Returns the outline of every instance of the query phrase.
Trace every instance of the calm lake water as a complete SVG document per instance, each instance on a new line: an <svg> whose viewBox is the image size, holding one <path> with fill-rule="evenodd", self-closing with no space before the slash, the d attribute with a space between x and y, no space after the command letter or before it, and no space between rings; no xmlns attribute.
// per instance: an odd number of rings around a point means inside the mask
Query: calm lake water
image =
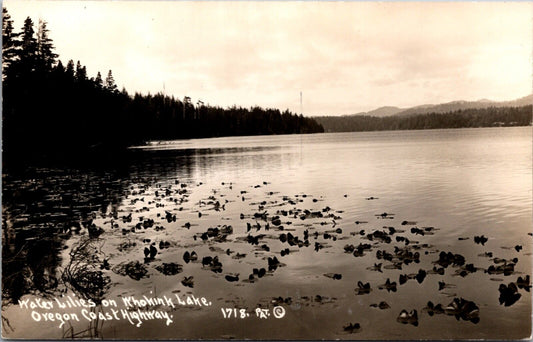
<svg viewBox="0 0 533 342"><path fill-rule="evenodd" d="M164 339L172 338L305 339L398 339L525 338L531 335L531 293L529 287L517 289L520 298L500 304L500 287L531 274L532 260L532 134L531 127L463 129L217 138L154 143L133 149L126 161L109 166L82 169L30 168L23 175L3 174L3 336L9 338L41 338L84 337ZM73 267L81 264L106 278L96 297L119 300L126 296L200 296L213 303L209 307L185 306L165 310L174 316L169 327L162 320L146 321L138 329L125 320L99 321L88 332L89 321L71 322L59 329L57 322L32 322L29 311L15 304L19 299L54 298L62 294L93 298L79 286L72 286ZM467 317L449 309L431 316L427 301L447 307L457 297L473 302L479 312ZM397 319L402 310L418 310L418 324L404 324ZM250 318L223 318L222 308L245 309ZM143 273L139 280L127 275L124 265L138 261ZM442 251L464 256L464 262L446 264L439 256ZM94 258L75 256L81 244L89 242ZM152 260L145 260L144 248L155 242L158 253ZM205 256L218 257L223 270L200 262ZM267 320L256 317L256 308L268 309L271 314ZM378 288L388 280L397 283L396 291ZM185 262L184 252L197 252L198 261ZM286 309L283 318L272 317L275 305ZM358 293L358 283L369 284L372 291ZM164 265L180 265L179 271L161 271ZM184 286L182 279L193 276L194 287ZM251 276L254 268L267 270L264 276ZM269 268L269 258L275 257L281 263ZM360 329L343 329L349 324L359 323ZM104 229L97 234L89 232L91 226ZM480 235L489 239L484 243L475 243ZM218 226L219 233L203 234ZM390 308L374 306L385 301ZM406 260L416 252L420 257ZM384 250L391 258L382 257Z"/></svg>

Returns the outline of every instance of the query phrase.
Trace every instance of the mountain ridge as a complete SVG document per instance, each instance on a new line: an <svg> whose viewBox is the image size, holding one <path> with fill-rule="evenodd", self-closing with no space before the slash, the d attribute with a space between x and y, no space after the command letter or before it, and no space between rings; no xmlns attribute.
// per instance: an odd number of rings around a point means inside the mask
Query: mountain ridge
<svg viewBox="0 0 533 342"><path fill-rule="evenodd" d="M480 109L492 107L518 107L533 104L533 94L531 94L514 100L506 101L493 101L485 98L475 101L458 100L439 104L424 104L407 108L401 108L393 106L385 106L366 112L361 112L354 114L349 114L344 116L358 116L362 115L378 117L395 116L408 116L420 114L435 113L443 113L452 112L460 110L473 109Z"/></svg>

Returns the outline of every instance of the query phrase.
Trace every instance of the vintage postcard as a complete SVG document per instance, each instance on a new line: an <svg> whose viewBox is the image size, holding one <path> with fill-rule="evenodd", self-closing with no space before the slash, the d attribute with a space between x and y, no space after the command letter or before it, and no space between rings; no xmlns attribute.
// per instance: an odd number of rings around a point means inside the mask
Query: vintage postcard
<svg viewBox="0 0 533 342"><path fill-rule="evenodd" d="M532 2L435 2L179 1L8 1L3 1L2 58L2 338L11 339L200 340L319 340L526 339L531 338L532 202L532 10Z"/></svg>

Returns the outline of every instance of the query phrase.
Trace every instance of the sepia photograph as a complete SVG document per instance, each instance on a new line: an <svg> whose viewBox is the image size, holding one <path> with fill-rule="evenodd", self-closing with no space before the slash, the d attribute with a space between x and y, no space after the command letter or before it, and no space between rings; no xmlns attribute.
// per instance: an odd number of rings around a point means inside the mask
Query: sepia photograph
<svg viewBox="0 0 533 342"><path fill-rule="evenodd" d="M533 158L533 2L185 1L2 1L2 174L1 335L3 339L62 340L485 340L532 339Z"/></svg>

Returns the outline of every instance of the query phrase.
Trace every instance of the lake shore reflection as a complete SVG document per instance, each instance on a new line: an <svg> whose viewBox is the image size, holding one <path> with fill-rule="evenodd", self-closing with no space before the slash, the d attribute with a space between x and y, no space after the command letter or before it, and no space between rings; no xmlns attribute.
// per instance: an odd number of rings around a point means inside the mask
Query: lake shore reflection
<svg viewBox="0 0 533 342"><path fill-rule="evenodd" d="M4 325L4 337L63 338L73 337L136 338L176 338L327 339L524 338L531 333L531 292L526 277L531 274L532 237L528 235L532 216L531 187L531 128L515 128L447 130L211 139L164 144L164 148L136 149L121 168L52 169L42 168L3 176L3 316L12 329ZM16 303L29 298L52 298L71 295L98 303L101 298L120 301L127 296L205 297L212 306L185 305L160 309L175 318L168 327L163 320L147 320L137 329L126 319L71 322L67 329L58 329L56 322L30 322ZM255 309L266 309L272 316L275 306L285 309L283 318L259 319ZM224 309L243 309L252 317L224 319ZM112 314L111 309L99 306L93 311Z"/></svg>

